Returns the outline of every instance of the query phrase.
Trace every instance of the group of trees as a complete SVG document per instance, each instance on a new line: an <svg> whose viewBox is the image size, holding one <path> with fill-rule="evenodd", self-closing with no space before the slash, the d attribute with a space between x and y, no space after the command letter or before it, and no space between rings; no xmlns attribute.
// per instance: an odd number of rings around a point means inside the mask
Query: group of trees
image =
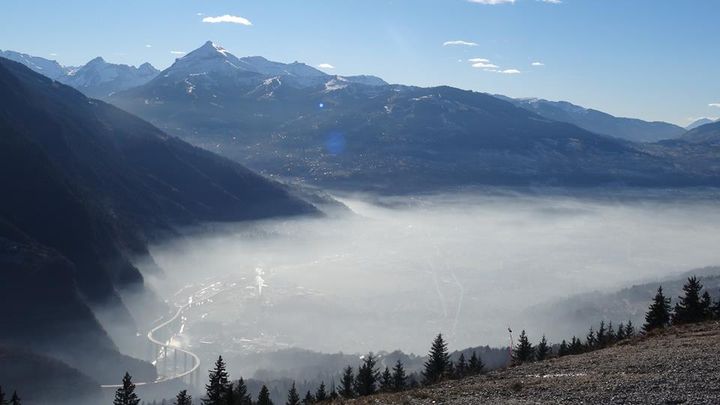
<svg viewBox="0 0 720 405"><path fill-rule="evenodd" d="M378 358L370 352L356 370L350 365L343 370L338 390L333 382L329 392L323 381L314 393L308 390L302 400L294 382L288 392L286 405L306 405L339 398L353 398L371 395L381 392L398 392L420 385L415 375L406 373L403 363L399 359L392 368L386 366L382 372L378 367ZM544 335L536 346L531 343L524 329L520 334L518 342L512 349L512 364L518 364L583 353L604 348L635 336L637 331L631 321L614 326L612 322L601 321L597 329L590 327L584 341L574 336L568 341L564 340L558 345L550 345ZM672 309L670 299L664 296L662 287L659 288L646 314L642 332L646 333L672 325L691 323L720 318L720 301L713 303L709 294L696 277L690 277L683 287L683 294ZM458 379L482 373L485 366L474 350L468 360L462 352L454 362L443 337L440 333L433 341L422 375L422 384L429 385L450 379ZM202 405L272 405L268 388L264 384L254 402L242 377L234 383L230 381L223 358L219 357L209 375L205 396L201 400ZM130 375L126 373L122 387L117 390L113 405L138 405L140 401L135 393ZM184 389L176 397L174 405L192 405L192 399ZM0 405L20 405L20 398L15 393L9 403L5 398L0 387Z"/></svg>
<svg viewBox="0 0 720 405"><path fill-rule="evenodd" d="M658 329L662 329L672 325L678 325L699 322L712 319L720 319L720 300L713 303L710 295L708 291L703 291L703 286L697 278L694 276L689 278L682 288L684 295L679 297L673 309L671 306L671 299L664 296L662 286L659 287L646 315L643 331L648 332Z"/></svg>
<svg viewBox="0 0 720 405"><path fill-rule="evenodd" d="M21 400L16 391L14 391L10 399L6 401L5 394L3 391L1 385L0 388L0 405L21 405Z"/></svg>

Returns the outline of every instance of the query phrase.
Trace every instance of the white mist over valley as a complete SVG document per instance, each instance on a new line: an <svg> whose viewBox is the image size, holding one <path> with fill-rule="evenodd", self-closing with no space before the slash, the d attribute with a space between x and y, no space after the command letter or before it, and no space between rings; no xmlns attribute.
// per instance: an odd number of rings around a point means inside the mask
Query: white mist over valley
<svg viewBox="0 0 720 405"><path fill-rule="evenodd" d="M700 193L636 195L610 198L599 192L583 197L482 192L404 197L347 196L339 198L350 210L321 218L302 217L228 225L214 225L184 238L151 247L152 256L165 272L165 279L150 281L163 297L182 301L192 291L208 287L201 303L185 313L187 319L182 338L197 352L232 354L272 351L292 347L332 353L340 351L350 353L396 349L423 354L431 337L441 331L447 336L453 350L480 344L498 346L508 345L507 328L526 329L534 337L544 333L554 340L568 337L559 332L569 329L583 334L588 322L560 327L531 314L536 306L597 290L612 291L639 282L656 281L688 270L720 263L719 242L720 210L715 196Z"/></svg>

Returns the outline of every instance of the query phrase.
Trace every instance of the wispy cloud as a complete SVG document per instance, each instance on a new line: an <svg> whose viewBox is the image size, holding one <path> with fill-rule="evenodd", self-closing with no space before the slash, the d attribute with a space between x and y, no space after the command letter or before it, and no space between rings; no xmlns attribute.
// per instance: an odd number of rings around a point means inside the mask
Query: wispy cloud
<svg viewBox="0 0 720 405"><path fill-rule="evenodd" d="M720 103L711 103L707 105L710 107L715 107L720 108Z"/></svg>
<svg viewBox="0 0 720 405"><path fill-rule="evenodd" d="M510 4L516 3L515 2L515 0L468 0L469 2L478 4L489 5Z"/></svg>
<svg viewBox="0 0 720 405"><path fill-rule="evenodd" d="M183 51L170 51L171 54L178 55L184 55L187 53Z"/></svg>
<svg viewBox="0 0 720 405"><path fill-rule="evenodd" d="M243 25L248 26L252 26L252 23L247 19L243 17L225 14L225 15L214 17L204 17L201 22L210 23L230 23Z"/></svg>
<svg viewBox="0 0 720 405"><path fill-rule="evenodd" d="M542 67L540 66L545 66L545 64L541 62L537 61L536 62L532 62L531 65L531 66Z"/></svg>
<svg viewBox="0 0 720 405"><path fill-rule="evenodd" d="M146 44L145 47L148 48L152 48L152 45L150 44Z"/></svg>
<svg viewBox="0 0 720 405"><path fill-rule="evenodd" d="M48 55L52 56L56 56L59 54L55 53L51 53Z"/></svg>
<svg viewBox="0 0 720 405"><path fill-rule="evenodd" d="M473 47L478 46L478 44L474 42L467 41L461 40L453 40L451 41L447 41L443 43L443 46L468 46Z"/></svg>
<svg viewBox="0 0 720 405"><path fill-rule="evenodd" d="M474 68L487 69L496 69L500 67L496 65L488 62L477 62L470 65Z"/></svg>
<svg viewBox="0 0 720 405"><path fill-rule="evenodd" d="M487 59L485 58L472 58L467 60L469 61L467 62L474 63L487 63L491 62Z"/></svg>
<svg viewBox="0 0 720 405"><path fill-rule="evenodd" d="M518 70L516 69L507 69L499 71L499 73L506 74L515 75L513 74L518 74L522 73Z"/></svg>
<svg viewBox="0 0 720 405"><path fill-rule="evenodd" d="M562 2L562 0L537 0L545 3L554 4L561 4Z"/></svg>
<svg viewBox="0 0 720 405"><path fill-rule="evenodd" d="M336 68L332 65L328 63L322 63L316 66L319 68L322 69L332 69Z"/></svg>

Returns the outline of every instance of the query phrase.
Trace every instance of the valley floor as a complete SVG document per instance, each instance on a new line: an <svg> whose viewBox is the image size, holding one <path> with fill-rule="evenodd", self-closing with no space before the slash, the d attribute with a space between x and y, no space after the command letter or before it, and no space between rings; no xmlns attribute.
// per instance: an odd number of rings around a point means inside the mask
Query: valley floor
<svg viewBox="0 0 720 405"><path fill-rule="evenodd" d="M720 322L710 322L669 329L653 337L638 339L609 348L582 355L568 356L547 361L523 365L457 381L451 381L431 387L401 393L362 398L351 403L360 404L587 404L720 404Z"/></svg>

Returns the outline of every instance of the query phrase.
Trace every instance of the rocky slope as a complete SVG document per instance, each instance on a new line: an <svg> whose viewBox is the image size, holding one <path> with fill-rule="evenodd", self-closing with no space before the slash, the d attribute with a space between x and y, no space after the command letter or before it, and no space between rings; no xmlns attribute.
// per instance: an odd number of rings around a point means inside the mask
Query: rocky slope
<svg viewBox="0 0 720 405"><path fill-rule="evenodd" d="M670 329L651 337L625 342L613 347L582 355L571 356L510 368L463 380L444 383L431 388L421 389L399 394L370 397L350 402L358 404L577 404L717 404L720 397L720 376L717 366L720 362L720 322L711 322Z"/></svg>

